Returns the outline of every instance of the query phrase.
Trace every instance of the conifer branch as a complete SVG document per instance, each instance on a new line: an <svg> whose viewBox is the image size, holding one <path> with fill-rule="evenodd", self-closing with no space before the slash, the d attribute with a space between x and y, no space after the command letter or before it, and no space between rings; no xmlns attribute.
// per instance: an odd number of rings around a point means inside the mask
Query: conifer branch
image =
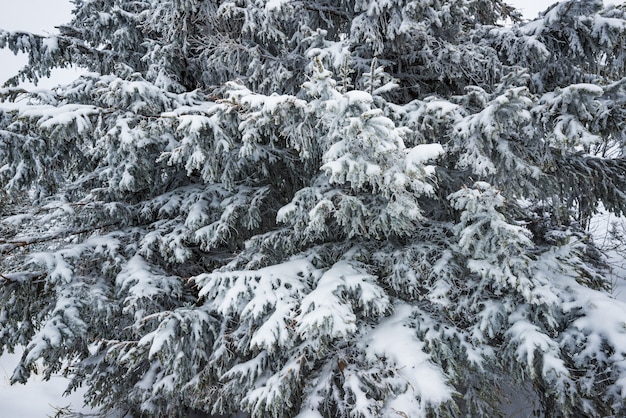
<svg viewBox="0 0 626 418"><path fill-rule="evenodd" d="M47 242L63 239L71 236L82 235L87 233L91 233L120 224L116 222L87 228L80 229L58 232L60 233L46 235L37 237L30 237L17 240L8 240L0 239L0 254L7 255L16 249Z"/></svg>

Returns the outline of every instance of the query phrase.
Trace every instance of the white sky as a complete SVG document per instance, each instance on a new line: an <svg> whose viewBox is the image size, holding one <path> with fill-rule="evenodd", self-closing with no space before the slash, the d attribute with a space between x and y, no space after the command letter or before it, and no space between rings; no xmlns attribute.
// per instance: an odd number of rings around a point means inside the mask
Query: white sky
<svg viewBox="0 0 626 418"><path fill-rule="evenodd" d="M54 26L69 22L73 5L67 0L0 0L0 29L12 31L28 31L43 35L57 32ZM0 85L17 72L27 62L26 55L16 56L8 50L0 50ZM40 85L46 87L50 87L56 84L70 81L75 78L75 72L66 70L53 71L54 82L43 80Z"/></svg>

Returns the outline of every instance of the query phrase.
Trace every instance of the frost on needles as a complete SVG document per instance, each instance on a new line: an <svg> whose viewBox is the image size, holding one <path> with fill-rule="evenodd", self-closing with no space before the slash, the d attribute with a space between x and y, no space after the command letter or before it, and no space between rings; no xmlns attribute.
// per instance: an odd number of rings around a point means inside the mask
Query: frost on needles
<svg viewBox="0 0 626 418"><path fill-rule="evenodd" d="M604 255L588 235L589 220L601 209L622 216L626 208L626 6L604 6L600 0L564 0L528 23L502 0L219 1L183 0L74 0L73 19L51 37L0 30L0 46L29 54L29 64L0 90L0 351L27 348L11 379L23 383L42 365L45 378L60 372L71 379L69 390L86 387L85 401L106 416L186 416L193 411L214 414L245 413L253 417L414 417L497 416L507 406L502 387L531 392L522 402L536 403L537 414L553 417L601 417L626 415L626 305L613 297ZM50 90L20 87L19 80L46 77L52 68L78 65L86 71L73 83Z"/></svg>

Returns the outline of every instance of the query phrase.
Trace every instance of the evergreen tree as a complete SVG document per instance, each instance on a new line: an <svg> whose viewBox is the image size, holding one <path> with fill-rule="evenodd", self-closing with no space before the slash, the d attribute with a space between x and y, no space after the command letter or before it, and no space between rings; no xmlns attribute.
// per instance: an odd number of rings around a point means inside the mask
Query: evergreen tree
<svg viewBox="0 0 626 418"><path fill-rule="evenodd" d="M600 0L564 0L528 23L502 0L361 0L357 1L237 0L74 0L73 20L49 37L0 30L0 46L28 53L30 63L0 90L0 351L27 348L11 379L24 383L40 363L45 377L59 372L71 378L70 390L86 386L85 402L101 409L103 415L185 416L193 410L209 413L245 412L253 417L498 416L504 405L501 383L532 390L544 416L620 416L626 414L626 305L611 296L604 256L585 232L590 218L602 208L621 216L626 210L626 5L604 6ZM20 88L19 79L39 80L54 68L73 64L87 69L74 83L49 90Z"/></svg>

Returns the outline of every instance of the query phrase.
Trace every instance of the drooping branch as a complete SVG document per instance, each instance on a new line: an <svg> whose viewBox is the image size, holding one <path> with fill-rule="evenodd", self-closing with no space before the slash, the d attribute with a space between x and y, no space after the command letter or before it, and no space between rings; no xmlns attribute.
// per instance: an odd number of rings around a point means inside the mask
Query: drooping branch
<svg viewBox="0 0 626 418"><path fill-rule="evenodd" d="M99 226L81 229L68 230L36 237L34 236L24 238L16 240L8 240L0 239L0 254L7 255L16 249L32 245L66 238L71 236L80 235L91 232L93 232L117 225L119 223L109 223Z"/></svg>

